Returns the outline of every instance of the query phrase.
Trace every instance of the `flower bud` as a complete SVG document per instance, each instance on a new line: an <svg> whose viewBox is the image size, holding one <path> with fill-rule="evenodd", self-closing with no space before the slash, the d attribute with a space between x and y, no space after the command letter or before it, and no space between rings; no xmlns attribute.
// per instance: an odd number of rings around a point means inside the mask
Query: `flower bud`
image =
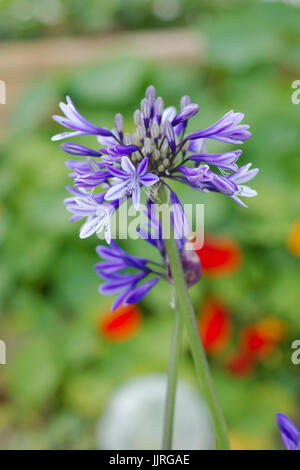
<svg viewBox="0 0 300 470"><path fill-rule="evenodd" d="M187 121L188 119L192 117L199 112L199 106L196 104L190 104L188 105L182 109L182 111L175 116L172 122L172 125L175 126L180 123Z"/></svg>
<svg viewBox="0 0 300 470"><path fill-rule="evenodd" d="M116 129L118 133L121 140L123 139L124 122L124 118L123 118L122 114L118 113L115 117L115 121Z"/></svg>
<svg viewBox="0 0 300 470"><path fill-rule="evenodd" d="M173 153L176 149L176 142L174 130L172 124L168 121L167 120L165 124L165 128L164 132L169 145Z"/></svg>
<svg viewBox="0 0 300 470"><path fill-rule="evenodd" d="M155 107L157 120L160 125L162 117L162 116L164 109L164 102L162 98L160 97L158 97L155 103Z"/></svg>
<svg viewBox="0 0 300 470"><path fill-rule="evenodd" d="M142 124L142 117L141 112L138 108L134 113L133 118L134 118L134 122L136 126L141 126Z"/></svg>
<svg viewBox="0 0 300 470"><path fill-rule="evenodd" d="M201 266L199 258L196 252L192 250L185 250L184 248L180 255L181 260L184 274L186 282L188 287L191 287L199 281L201 277ZM172 284L174 284L173 278L171 272L170 266L168 261L167 265L168 267L167 271L167 275L168 281Z"/></svg>
<svg viewBox="0 0 300 470"><path fill-rule="evenodd" d="M181 98L180 103L180 109L182 110L191 103L191 99L190 96L186 95L185 95Z"/></svg>

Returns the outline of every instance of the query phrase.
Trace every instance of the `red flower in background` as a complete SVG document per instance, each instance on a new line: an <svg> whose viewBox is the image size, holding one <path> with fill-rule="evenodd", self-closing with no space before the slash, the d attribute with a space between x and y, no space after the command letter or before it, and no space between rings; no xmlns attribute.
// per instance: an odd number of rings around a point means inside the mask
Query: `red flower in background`
<svg viewBox="0 0 300 470"><path fill-rule="evenodd" d="M272 317L268 317L260 321L253 325L246 326L240 333L240 348L247 354L256 359L262 359L271 353L278 343L282 342L285 336L286 330L285 325L278 319Z"/></svg>
<svg viewBox="0 0 300 470"><path fill-rule="evenodd" d="M231 334L231 325L230 316L223 302L217 299L207 299L204 304L202 315L200 316L198 324L200 333L204 348L209 353L216 353L222 350L229 342Z"/></svg>
<svg viewBox="0 0 300 470"><path fill-rule="evenodd" d="M236 271L240 268L242 261L242 255L240 247L235 240L229 237L213 237L206 234L203 247L196 251L200 259L203 271L203 273L211 277L216 277L232 273Z"/></svg>
<svg viewBox="0 0 300 470"><path fill-rule="evenodd" d="M141 325L142 320L142 316L140 311L137 305L131 304L127 306L122 306L113 312L109 311L103 315L100 316L98 323L98 329L101 334L107 339L111 341L118 342L124 341L129 339L136 334L139 329Z"/></svg>
<svg viewBox="0 0 300 470"><path fill-rule="evenodd" d="M254 324L246 326L240 331L239 338L239 346L237 352L231 356L227 363L227 368L233 375L240 376L249 375L255 368L258 361L264 359L273 352L277 345L284 340L286 333L286 328L284 323L278 319L273 317L267 317Z"/></svg>
<svg viewBox="0 0 300 470"><path fill-rule="evenodd" d="M238 353L232 355L229 359L227 363L227 367L229 371L232 375L238 376L240 377L249 375L253 371L255 366L255 362L251 355L246 354L238 352Z"/></svg>

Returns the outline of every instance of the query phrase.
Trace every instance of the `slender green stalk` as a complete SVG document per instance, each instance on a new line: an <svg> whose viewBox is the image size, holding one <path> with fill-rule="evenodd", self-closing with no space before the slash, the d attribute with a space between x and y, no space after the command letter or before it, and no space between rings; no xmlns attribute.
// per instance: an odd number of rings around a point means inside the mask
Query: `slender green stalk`
<svg viewBox="0 0 300 470"><path fill-rule="evenodd" d="M179 309L187 332L193 359L197 376L202 385L202 389L208 404L214 425L217 447L220 450L229 449L229 441L224 416L218 401L213 382L206 357L202 344L194 311L186 283L178 249L171 223L170 237L166 237L164 241L169 261L171 272L175 287L179 305ZM163 204L168 203L165 189L162 184L158 191L158 203Z"/></svg>
<svg viewBox="0 0 300 470"><path fill-rule="evenodd" d="M181 351L183 326L182 317L179 313L178 306L178 302L176 301L174 320L171 346L168 370L167 393L165 405L164 422L163 434L162 449L165 450L172 450L173 427L174 423L175 403L176 393L179 366Z"/></svg>

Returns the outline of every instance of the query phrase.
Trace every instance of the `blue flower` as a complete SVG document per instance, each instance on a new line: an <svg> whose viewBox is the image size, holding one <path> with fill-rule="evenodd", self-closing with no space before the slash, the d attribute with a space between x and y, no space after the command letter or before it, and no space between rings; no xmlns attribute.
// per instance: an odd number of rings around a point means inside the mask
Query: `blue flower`
<svg viewBox="0 0 300 470"><path fill-rule="evenodd" d="M112 240L110 247L100 246L97 247L97 253L104 261L99 263L94 266L99 276L105 281L99 288L100 293L106 295L113 295L118 294L112 306L112 310L114 310L124 303L127 304L136 303L143 299L146 295L156 284L160 279L159 275L144 282L143 281L154 272L148 265L152 262L145 258L138 257L129 255L123 250ZM128 272L129 269L133 270L133 273Z"/></svg>
<svg viewBox="0 0 300 470"><path fill-rule="evenodd" d="M239 112L240 113L236 113L232 110L226 114L218 121L213 125L205 129L198 130L187 136L188 139L190 140L202 138L208 138L221 141L226 143L233 144L242 144L246 140L250 138L252 134L248 131L249 127L248 125L242 125L238 124L244 119L244 114Z"/></svg>
<svg viewBox="0 0 300 470"><path fill-rule="evenodd" d="M53 136L52 139L54 141L72 137L76 137L82 135L90 135L113 136L112 132L106 129L96 126L88 121L78 112L69 96L66 97L67 103L60 103L60 107L62 111L65 115L65 117L59 116L53 116L53 119L65 127L72 129L72 132L66 132Z"/></svg>
<svg viewBox="0 0 300 470"><path fill-rule="evenodd" d="M180 201L171 188L172 181L177 181L187 185L199 192L218 192L231 198L243 207L247 207L241 198L256 196L256 191L243 184L257 176L258 169L251 169L251 164L246 164L239 168L238 161L242 151L239 149L210 154L207 150L207 142L212 139L230 144L239 145L251 137L248 125L242 123L244 113L231 111L209 127L190 133L186 132L189 120L199 112L199 106L191 101L190 96L181 97L179 113L174 106L165 107L163 99L156 96L156 89L149 85L139 107L134 113L135 131L131 134L124 132L124 120L121 114L115 115L115 129L109 130L95 125L86 120L77 110L68 96L67 104L61 103L60 106L65 116L54 116L54 119L72 131L54 136L54 140L80 136L85 134L96 135L101 148L93 149L70 142L65 142L61 146L67 153L81 157L86 157L86 162L68 162L68 166L73 170L71 176L74 180L74 186L90 193L93 202L95 193L101 192L103 202L110 201L117 208L117 200L130 198L134 207L138 209L140 205L142 187L147 187L146 201L154 197L160 184L164 184L169 192L171 203L177 205L172 212L176 230L181 223L185 235L187 226ZM83 235L94 233L93 222L98 221L88 218L88 231L83 230ZM100 217L98 211L94 217ZM74 210L75 203L70 206ZM102 216L103 206L100 210Z"/></svg>
<svg viewBox="0 0 300 470"><path fill-rule="evenodd" d="M104 203L104 194L97 194L93 195L83 190L79 190L68 186L67 188L73 196L64 200L64 203L68 211L72 213L71 222L86 218L86 222L81 226L80 233L80 238L86 238L95 233L100 233L103 229L105 236L106 242L111 243L111 217L118 206L118 201L113 203L107 204Z"/></svg>
<svg viewBox="0 0 300 470"><path fill-rule="evenodd" d="M138 211L140 203L140 186L151 186L159 180L158 176L151 173L147 173L148 163L148 159L146 156L138 165L136 169L129 158L124 156L121 160L121 169L117 169L109 166L107 168L109 173L116 178L114 184L107 192L105 196L105 200L114 200L123 198L127 193L131 194L133 205Z"/></svg>
<svg viewBox="0 0 300 470"><path fill-rule="evenodd" d="M257 174L259 170L254 168L250 170L251 164L248 164L243 166L232 174L226 175L224 176L211 171L208 165L200 165L196 167L179 166L178 170L185 175L187 181L196 189L200 191L215 191L229 196L238 203L244 207L247 208L243 201L240 200L239 196L248 197L253 197L257 195L256 191L247 186L239 184L240 183L246 182L254 178Z"/></svg>
<svg viewBox="0 0 300 470"><path fill-rule="evenodd" d="M277 423L279 428L281 432L281 436L284 444L287 450L300 450L300 428L297 428L291 420L285 415L281 413L277 413Z"/></svg>

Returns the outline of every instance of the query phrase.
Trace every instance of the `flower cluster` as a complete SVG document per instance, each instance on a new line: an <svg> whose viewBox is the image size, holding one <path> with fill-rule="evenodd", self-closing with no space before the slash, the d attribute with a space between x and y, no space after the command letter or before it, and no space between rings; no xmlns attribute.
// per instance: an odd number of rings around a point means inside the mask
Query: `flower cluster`
<svg viewBox="0 0 300 470"><path fill-rule="evenodd" d="M115 115L115 128L111 130L94 125L85 119L78 111L68 96L66 104L61 102L60 107L64 116L54 116L54 120L70 130L53 136L54 141L85 135L96 135L100 146L96 150L73 142L65 142L61 146L64 151L77 157L85 157L85 161L71 160L67 162L75 185L68 188L72 195L65 200L66 207L72 214L72 221L86 219L80 230L80 237L85 238L95 233L104 232L107 243L111 243L111 217L124 201L130 198L135 209L139 210L142 190L146 193L147 202L155 199L159 185L163 184L167 189L171 203L174 208L172 216L175 232L181 234L182 247L188 230L188 224L178 196L166 182L179 181L200 192L217 192L228 196L243 206L247 207L240 197L251 197L256 195L256 191L243 184L255 177L259 169L251 169L251 164L245 164L239 168L237 162L242 153L241 149L220 153L209 154L206 150L207 141L211 139L234 145L240 145L250 137L249 126L241 123L244 117L243 113L229 112L211 126L191 133L187 132L188 121L199 112L199 105L191 103L189 96L182 96L179 113L174 107L165 107L163 99L157 96L154 86L149 86L139 108L134 113L135 130L133 134L124 133L124 117L120 114ZM99 248L98 252L106 261L98 266L97 271L106 282L101 288L102 293L119 293L116 305L125 302L130 303L139 299L158 281L154 278L140 284L151 272L148 261L128 256L114 242L110 248ZM163 248L163 240L158 240L159 249L163 259L166 277L171 281ZM187 282L191 285L200 275L200 267L193 273L189 272ZM197 266L199 262L186 255L182 255L183 264ZM138 269L138 275L120 274L127 267Z"/></svg>

